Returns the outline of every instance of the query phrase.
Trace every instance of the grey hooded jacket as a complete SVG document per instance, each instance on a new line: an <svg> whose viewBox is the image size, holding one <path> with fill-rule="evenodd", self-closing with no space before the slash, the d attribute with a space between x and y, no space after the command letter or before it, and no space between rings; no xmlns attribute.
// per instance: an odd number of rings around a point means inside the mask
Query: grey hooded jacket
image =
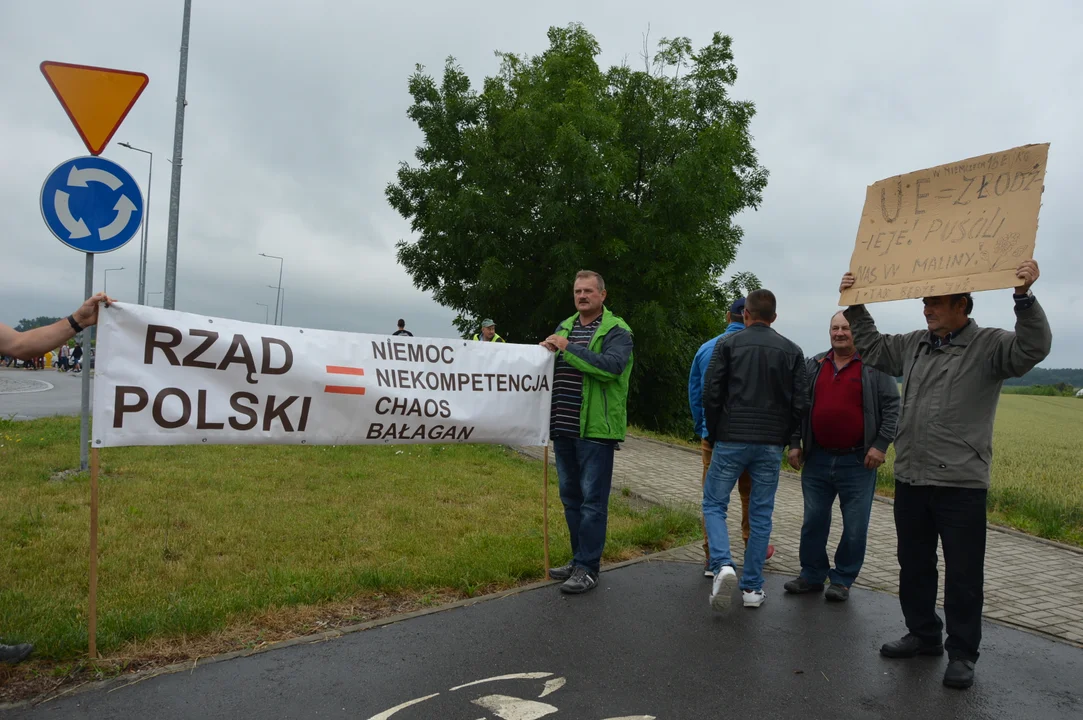
<svg viewBox="0 0 1083 720"><path fill-rule="evenodd" d="M894 472L896 480L911 484L987 489L990 483L993 425L1003 380L1024 375L1049 354L1052 340L1048 319L1036 299L1027 307L1016 307L1015 331L979 327L973 320L946 344L934 349L929 331L919 331L898 335L880 334L864 305L850 306L845 313L863 361L890 375L903 377L902 403L895 441L896 453Z"/></svg>

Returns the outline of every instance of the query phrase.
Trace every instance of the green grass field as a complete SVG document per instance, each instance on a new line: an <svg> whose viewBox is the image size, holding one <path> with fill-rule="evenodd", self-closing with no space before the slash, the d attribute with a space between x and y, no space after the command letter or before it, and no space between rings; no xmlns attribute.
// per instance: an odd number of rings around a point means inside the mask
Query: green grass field
<svg viewBox="0 0 1083 720"><path fill-rule="evenodd" d="M1083 398L1049 397L1009 393L1001 396L994 428L992 484L989 496L989 521L1018 529L1038 536L1083 547ZM894 485L893 466L895 449L891 447L886 464L879 469L878 493L892 497ZM694 447L699 444L690 440L634 429L636 434Z"/></svg>
<svg viewBox="0 0 1083 720"><path fill-rule="evenodd" d="M141 639L197 637L283 609L340 602L360 596L465 597L542 578L542 464L497 446L317 447L247 447L133 448L102 450L98 648L108 656ZM77 658L87 647L89 480L85 474L54 479L55 472L78 465L78 420L67 418L0 424L0 616L6 641L34 641L39 659ZM616 561L693 539L699 532L698 517L680 510L634 508L616 492L612 497L606 561ZM550 473L549 507L552 565L567 562L570 552L554 471Z"/></svg>

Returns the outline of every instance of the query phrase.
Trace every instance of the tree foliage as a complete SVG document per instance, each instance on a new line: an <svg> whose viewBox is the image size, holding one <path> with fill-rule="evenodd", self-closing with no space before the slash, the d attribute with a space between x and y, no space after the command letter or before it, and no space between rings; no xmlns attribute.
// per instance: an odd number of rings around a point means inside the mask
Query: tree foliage
<svg viewBox="0 0 1083 720"><path fill-rule="evenodd" d="M21 332L53 324L63 319L58 317L40 316L33 319L22 318L14 329Z"/></svg>
<svg viewBox="0 0 1083 720"><path fill-rule="evenodd" d="M533 57L498 52L500 68L477 92L453 57L447 60L440 83L420 66L408 81L413 103L407 113L425 135L413 166L404 162L385 191L390 204L410 222L417 240L398 242L398 258L419 288L432 292L437 302L458 312L455 324L465 336L476 332L479 318L494 317L500 333L511 342L537 342L574 311L571 292L575 271L588 268L604 275L608 292L607 305L633 327L636 349L629 413L632 421L658 430L690 428L686 389L690 361L699 344L721 331L726 309L736 294L759 286L754 275L739 272L724 284L721 277L733 260L743 234L733 219L742 209L759 207L768 172L760 166L748 131L754 104L729 97L737 73L729 37L716 32L710 43L696 52L687 38L662 39L641 70L623 64L604 71L597 65L598 41L579 24L548 30L549 49Z"/></svg>

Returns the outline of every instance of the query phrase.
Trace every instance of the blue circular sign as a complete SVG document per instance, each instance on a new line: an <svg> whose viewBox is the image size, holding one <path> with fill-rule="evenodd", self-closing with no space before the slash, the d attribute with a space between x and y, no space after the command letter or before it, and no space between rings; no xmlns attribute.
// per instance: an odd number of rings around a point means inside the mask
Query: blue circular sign
<svg viewBox="0 0 1083 720"><path fill-rule="evenodd" d="M43 217L51 232L63 243L76 250L86 253L105 253L119 249L136 235L143 217L144 201L138 185L128 172L112 161L96 156L73 158L61 164L50 173L42 187L40 202Z"/></svg>

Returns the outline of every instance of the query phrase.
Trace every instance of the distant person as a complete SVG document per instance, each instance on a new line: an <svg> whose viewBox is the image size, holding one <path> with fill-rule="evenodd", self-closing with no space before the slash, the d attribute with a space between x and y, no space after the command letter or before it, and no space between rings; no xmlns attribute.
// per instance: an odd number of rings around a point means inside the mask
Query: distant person
<svg viewBox="0 0 1083 720"><path fill-rule="evenodd" d="M703 513L709 538L710 570L715 574L709 602L716 611L728 609L737 579L731 553L726 519L731 493L741 473L747 470L752 478L749 507L750 537L746 548L740 585L744 607L760 607L765 600L763 573L784 446L800 446L801 425L807 405L805 358L800 348L770 327L776 318L776 298L770 290L760 289L748 294L743 311L745 329L716 343L704 382L704 413L709 442L714 448L703 491Z"/></svg>
<svg viewBox="0 0 1083 720"><path fill-rule="evenodd" d="M82 361L83 351L81 343L77 343L72 352L73 373L79 373L82 369Z"/></svg>
<svg viewBox="0 0 1083 720"><path fill-rule="evenodd" d="M97 324L99 302L105 302L107 306L114 301L101 292L87 299L83 305L66 318L50 325L22 332L17 331L7 325L0 323L0 356L12 356L30 362L58 344L66 342L84 329ZM33 652L33 646L29 644L11 645L0 644L0 662L15 663L21 662Z"/></svg>
<svg viewBox="0 0 1083 720"><path fill-rule="evenodd" d="M491 319L482 320L480 338L478 334L473 335L473 341L494 342L506 342L503 338L496 333L495 328L495 322Z"/></svg>
<svg viewBox="0 0 1083 720"><path fill-rule="evenodd" d="M576 594L588 592L596 586L605 542L615 447L626 435L628 385L633 363L633 337L630 327L603 305L607 295L602 275L592 271L580 271L574 280L573 297L577 312L558 326L555 332L539 344L558 354L555 366L551 408L550 433L554 447L561 499L569 531L573 560L567 564L550 570L550 577L566 581L560 587L562 592Z"/></svg>
<svg viewBox="0 0 1083 720"><path fill-rule="evenodd" d="M58 363L60 371L67 372L69 368L70 349L66 342L60 346Z"/></svg>
<svg viewBox="0 0 1083 720"><path fill-rule="evenodd" d="M888 658L909 658L918 655L942 655L946 647L950 661L943 678L944 686L967 689L973 683L981 636L987 510L994 418L1004 379L1024 376L1050 353L1052 334L1046 315L1030 290L1040 275L1038 265L1033 259L1022 261L1015 273L1020 282L1014 293L1015 331L980 327L970 318L974 304L970 293L924 297L926 329L900 335L880 334L864 305L849 306L844 313L852 328L856 347L866 363L894 377L903 377L902 406L896 437L894 518L896 523L900 602L908 632L902 639L883 644L880 653ZM947 642L941 641L944 624L936 611L938 538L942 549L945 569L944 608L947 624ZM847 272L840 283L840 292L852 287L856 278Z"/></svg>
<svg viewBox="0 0 1083 720"><path fill-rule="evenodd" d="M405 323L404 319L399 319L397 323L398 328L393 334L393 336L408 336L412 337L413 335L411 332L405 329Z"/></svg>
<svg viewBox="0 0 1083 720"><path fill-rule="evenodd" d="M700 487L705 486L707 473L712 457L712 446L707 440L708 435L703 410L703 389L706 372L715 347L718 341L744 329L743 312L745 305L745 297L739 297L732 304L726 315L727 327L723 333L701 345L694 357L689 375L688 386L689 404L696 433L701 439L701 452L703 468ZM750 533L749 518L749 497L751 490L751 477L746 469L739 477L738 488L742 506L742 518L741 525L744 544L747 548ZM704 535L703 546L705 556L704 567L704 576L715 577L710 565L710 552L705 520L701 517L701 522ZM768 544L766 558L770 559L774 553L774 546Z"/></svg>
<svg viewBox="0 0 1083 720"><path fill-rule="evenodd" d="M865 364L856 349L848 321L840 310L831 319L829 330L830 350L806 361L810 402L804 422L801 448L790 446L789 464L800 471L804 510L799 549L800 575L783 586L787 593L798 594L824 591L824 580L831 578L825 597L829 601L845 602L863 564L878 468L885 462L887 450L894 438L899 414L899 394L896 378ZM831 567L826 549L836 495L838 499L844 528L834 555L835 568Z"/></svg>

